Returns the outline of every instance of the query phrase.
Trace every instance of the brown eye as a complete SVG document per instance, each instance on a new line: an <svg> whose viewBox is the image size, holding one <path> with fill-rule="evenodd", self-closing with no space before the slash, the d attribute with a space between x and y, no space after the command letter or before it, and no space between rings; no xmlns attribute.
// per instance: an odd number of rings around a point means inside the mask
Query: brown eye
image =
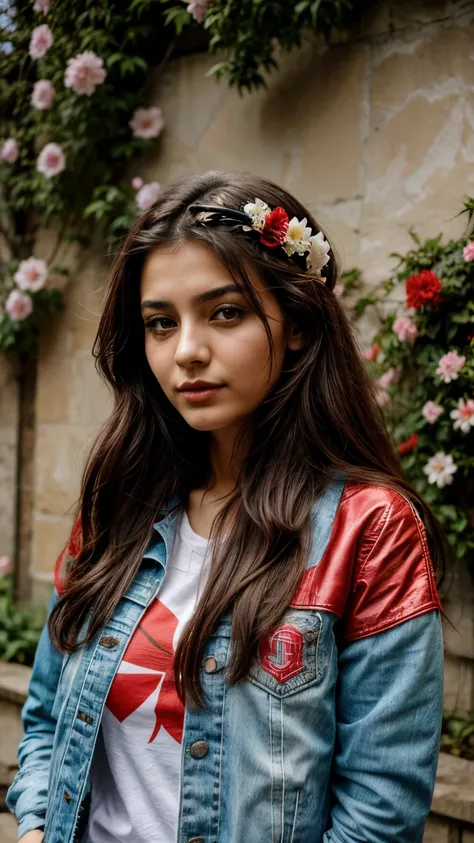
<svg viewBox="0 0 474 843"><path fill-rule="evenodd" d="M218 321L232 322L242 317L244 312L241 308L234 306L222 306L217 309L213 315L215 316L219 313L223 313L228 314L230 311L231 315L231 318L224 317L224 319Z"/></svg>
<svg viewBox="0 0 474 843"><path fill-rule="evenodd" d="M171 326L167 325L164 326L159 323L166 322L174 322L170 318L164 317L153 317L145 322L145 329L149 329L158 332L158 333L165 330Z"/></svg>

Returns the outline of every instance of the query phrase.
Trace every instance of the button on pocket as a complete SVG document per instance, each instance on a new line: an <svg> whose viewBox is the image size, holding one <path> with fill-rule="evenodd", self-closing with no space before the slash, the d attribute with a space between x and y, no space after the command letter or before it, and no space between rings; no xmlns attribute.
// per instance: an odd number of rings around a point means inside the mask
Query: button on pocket
<svg viewBox="0 0 474 843"><path fill-rule="evenodd" d="M312 684L320 680L326 663L322 641L323 633L323 621L321 613L311 610L289 609L285 614L280 624L264 638L260 642L257 656L249 672L250 681L280 698L297 693Z"/></svg>

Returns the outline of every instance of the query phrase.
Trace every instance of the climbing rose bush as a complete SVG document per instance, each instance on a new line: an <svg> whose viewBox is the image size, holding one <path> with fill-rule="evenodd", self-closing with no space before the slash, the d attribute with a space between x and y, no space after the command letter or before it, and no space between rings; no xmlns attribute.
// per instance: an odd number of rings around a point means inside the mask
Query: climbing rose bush
<svg viewBox="0 0 474 843"><path fill-rule="evenodd" d="M465 559L474 574L474 237L474 199L466 199L463 211L469 221L464 235L443 244L441 235L423 242L411 230L414 246L405 254L393 254L398 261L394 274L379 285L371 295L357 299L354 306L354 321L367 310L374 309L379 317L379 327L371 348L362 353L373 378L377 398L397 446L405 474L433 508L440 519L457 556Z"/></svg>

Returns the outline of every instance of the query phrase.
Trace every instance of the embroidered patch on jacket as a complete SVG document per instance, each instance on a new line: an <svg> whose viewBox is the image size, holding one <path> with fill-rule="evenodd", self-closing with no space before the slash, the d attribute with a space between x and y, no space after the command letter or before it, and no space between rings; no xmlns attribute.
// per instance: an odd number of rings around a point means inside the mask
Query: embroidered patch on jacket
<svg viewBox="0 0 474 843"><path fill-rule="evenodd" d="M260 661L262 668L280 683L287 681L304 670L303 657L303 635L294 625L285 624L270 633L266 638L261 641L259 649L260 655Z"/></svg>

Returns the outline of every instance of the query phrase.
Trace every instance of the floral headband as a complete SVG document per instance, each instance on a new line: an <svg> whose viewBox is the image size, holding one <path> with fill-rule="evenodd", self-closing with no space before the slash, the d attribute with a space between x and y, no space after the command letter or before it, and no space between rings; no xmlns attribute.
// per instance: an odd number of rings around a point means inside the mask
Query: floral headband
<svg viewBox="0 0 474 843"><path fill-rule="evenodd" d="M272 210L265 202L257 198L254 203L245 204L242 211L217 205L207 205L195 204L190 206L189 210L197 213L196 219L202 223L238 223L244 231L258 233L260 242L267 248L280 248L304 270L310 270L321 280L326 281L320 272L329 261L330 245L321 231L313 235L305 217L300 221L295 217L290 219L283 207L279 206Z"/></svg>

